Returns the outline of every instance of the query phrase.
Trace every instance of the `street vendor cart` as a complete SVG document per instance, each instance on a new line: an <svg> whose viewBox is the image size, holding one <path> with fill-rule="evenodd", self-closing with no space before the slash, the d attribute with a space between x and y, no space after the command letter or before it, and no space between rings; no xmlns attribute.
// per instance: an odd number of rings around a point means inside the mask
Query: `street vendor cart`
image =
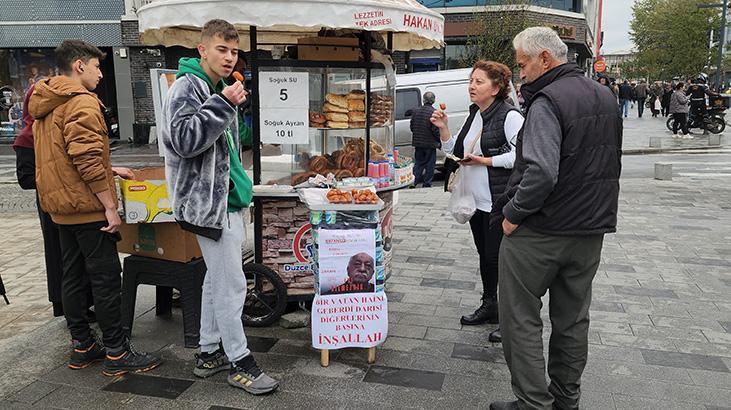
<svg viewBox="0 0 731 410"><path fill-rule="evenodd" d="M391 52L434 48L443 46L443 17L412 0L152 0L138 10L141 42L147 45L195 47L199 43L200 29L209 19L223 18L235 25L240 33L240 48L246 52L251 75L251 118L253 137L252 178L254 182L254 265L264 280L253 279L250 290L256 297L247 297L247 303L258 303L261 315L252 325L267 325L277 320L287 301L312 300L315 287L310 212L294 188L306 186L320 175L333 177L339 187L374 185L383 205L379 213L386 277L391 269L394 192L410 185L413 180L409 159L400 157L394 147L394 105L395 68L390 56ZM275 280L265 280L272 272L264 273L263 266L277 274ZM286 299L273 287L286 285Z"/></svg>

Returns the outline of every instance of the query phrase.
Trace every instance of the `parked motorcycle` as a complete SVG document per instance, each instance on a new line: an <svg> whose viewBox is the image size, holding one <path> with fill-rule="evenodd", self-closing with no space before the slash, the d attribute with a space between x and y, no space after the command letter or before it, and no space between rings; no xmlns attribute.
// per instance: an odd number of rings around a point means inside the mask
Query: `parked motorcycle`
<svg viewBox="0 0 731 410"><path fill-rule="evenodd" d="M726 128L725 115L726 108L722 106L713 106L708 108L702 118L696 115L690 114L688 117L688 129L696 128L707 131L714 134L721 134ZM666 123L667 128L671 131L673 130L674 117L670 116Z"/></svg>

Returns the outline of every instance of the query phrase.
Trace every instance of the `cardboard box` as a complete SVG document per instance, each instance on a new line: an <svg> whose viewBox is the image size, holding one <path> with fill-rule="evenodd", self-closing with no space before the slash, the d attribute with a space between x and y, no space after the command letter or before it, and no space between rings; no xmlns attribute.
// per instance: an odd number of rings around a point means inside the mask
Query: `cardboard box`
<svg viewBox="0 0 731 410"><path fill-rule="evenodd" d="M164 167L154 167L134 170L136 180L120 180L120 190L124 208L125 222L129 224L142 223L151 223L174 222L171 205L167 192Z"/></svg>
<svg viewBox="0 0 731 410"><path fill-rule="evenodd" d="M180 262L188 262L193 259L203 257L195 234L185 231L175 222L148 224L144 223L132 224L123 223L119 229L122 239L117 245L118 252L135 255Z"/></svg>
<svg viewBox="0 0 731 410"><path fill-rule="evenodd" d="M297 54L298 60L327 61L359 61L360 57L359 39L355 38L321 37L298 38Z"/></svg>

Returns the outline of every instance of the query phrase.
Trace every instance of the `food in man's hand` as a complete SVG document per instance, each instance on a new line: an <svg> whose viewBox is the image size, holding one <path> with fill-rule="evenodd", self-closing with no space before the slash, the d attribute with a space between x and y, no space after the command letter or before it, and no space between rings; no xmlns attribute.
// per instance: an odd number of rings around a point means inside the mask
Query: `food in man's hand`
<svg viewBox="0 0 731 410"><path fill-rule="evenodd" d="M372 191L367 189L361 190L355 190L355 189L351 191L351 194L357 204L374 204L378 203L379 197Z"/></svg>
<svg viewBox="0 0 731 410"><path fill-rule="evenodd" d="M244 80L244 78L242 74L238 72L234 71L232 74L235 79L240 82L243 82Z"/></svg>
<svg viewBox="0 0 731 410"><path fill-rule="evenodd" d="M446 110L446 104L444 103L440 103L439 106L442 111Z"/></svg>

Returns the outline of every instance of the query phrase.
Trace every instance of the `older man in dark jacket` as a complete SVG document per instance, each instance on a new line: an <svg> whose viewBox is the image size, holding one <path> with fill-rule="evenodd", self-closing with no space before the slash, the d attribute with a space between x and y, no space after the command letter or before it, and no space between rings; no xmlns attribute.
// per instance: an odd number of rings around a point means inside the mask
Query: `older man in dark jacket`
<svg viewBox="0 0 731 410"><path fill-rule="evenodd" d="M436 150L441 144L437 127L431 123L430 118L435 109L433 105L435 101L435 95L431 92L426 92L423 96L423 106L417 108L412 111L412 117L410 123L410 127L412 134L412 144L415 148L415 158L414 169L415 181L413 187L421 183L423 187L431 187L436 163Z"/></svg>
<svg viewBox="0 0 731 410"><path fill-rule="evenodd" d="M489 409L579 409L580 379L586 363L588 351L589 312L592 285L600 260L604 234L616 231L621 149L622 119L618 118L614 96L606 87L585 77L581 68L567 62L567 47L551 28L534 26L518 34L514 40L526 104L526 121L517 141L515 166L503 198L493 208L497 214L502 210L504 238L499 252L499 307L504 353L512 378L512 387L518 401L492 403ZM550 291L550 318L552 326L548 352L548 372L550 384L546 383L542 336L543 324L541 318L542 297Z"/></svg>

